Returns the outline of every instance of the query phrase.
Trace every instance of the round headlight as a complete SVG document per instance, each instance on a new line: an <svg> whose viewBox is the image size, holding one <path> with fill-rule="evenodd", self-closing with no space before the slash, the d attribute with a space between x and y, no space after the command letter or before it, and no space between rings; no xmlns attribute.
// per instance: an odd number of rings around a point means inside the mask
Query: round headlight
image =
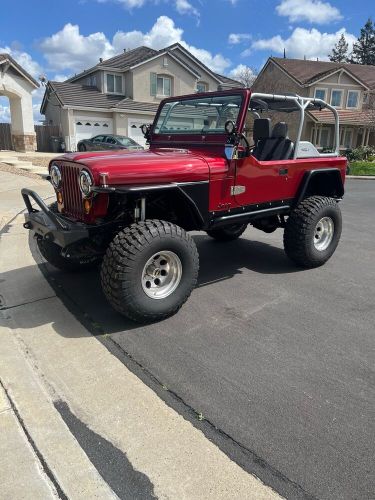
<svg viewBox="0 0 375 500"><path fill-rule="evenodd" d="M56 165L52 165L50 172L51 181L53 186L57 189L60 187L61 181L61 172L58 166Z"/></svg>
<svg viewBox="0 0 375 500"><path fill-rule="evenodd" d="M83 170L82 170L79 176L79 182L80 188L84 196L90 195L89 194L93 183L92 179L90 175L87 171Z"/></svg>

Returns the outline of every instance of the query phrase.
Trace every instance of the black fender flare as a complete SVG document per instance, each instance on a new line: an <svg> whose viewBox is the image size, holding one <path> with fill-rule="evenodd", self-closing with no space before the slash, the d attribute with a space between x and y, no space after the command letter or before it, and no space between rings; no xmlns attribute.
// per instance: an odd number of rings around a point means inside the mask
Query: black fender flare
<svg viewBox="0 0 375 500"><path fill-rule="evenodd" d="M344 187L343 181L341 175L340 169L336 168L325 168L323 169L313 170L305 172L297 193L297 195L292 206L296 206L304 199L310 185L318 179L316 178L322 178L322 182L329 177L333 182L335 189L335 193L332 193L333 197L338 198L342 198L345 192ZM330 195L330 193L323 193L326 195Z"/></svg>

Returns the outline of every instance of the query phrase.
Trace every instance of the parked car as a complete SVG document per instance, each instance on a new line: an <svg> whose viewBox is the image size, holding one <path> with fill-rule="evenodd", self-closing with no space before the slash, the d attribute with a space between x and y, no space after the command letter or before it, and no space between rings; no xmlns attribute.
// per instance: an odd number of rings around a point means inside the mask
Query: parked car
<svg viewBox="0 0 375 500"><path fill-rule="evenodd" d="M69 271L88 268L101 262L101 281L104 294L115 310L135 321L147 322L163 319L178 311L190 295L197 281L199 265L198 251L194 240L186 231L205 231L210 237L221 242L234 240L240 237L249 224L255 229L271 233L279 228L284 231L284 248L288 257L299 267L314 268L322 265L333 255L340 240L342 224L339 202L343 197L347 159L339 154L340 135L338 111L334 107L320 99L289 94L281 95L253 93L248 89L235 89L226 91L168 98L162 101L152 126L142 125L142 131L150 146L148 151L114 156L110 152L66 155L52 160L49 166L50 179L56 193L57 204L48 207L36 193L27 188L22 190L27 209L24 227L33 231L41 254L52 266ZM331 110L335 123L335 144L332 152L320 154L312 143L300 140L306 110ZM272 123L270 117L260 118L261 110L267 110L277 121L281 112L299 112L299 129L294 144L288 136L288 128L285 122ZM243 131L248 112L253 116L253 146L249 143ZM232 257L244 247L232 245L228 249L228 260ZM34 209L29 198L36 202L41 210ZM212 256L218 247L212 246ZM329 281L329 271L323 276Z"/></svg>
<svg viewBox="0 0 375 500"><path fill-rule="evenodd" d="M116 149L141 150L145 149L141 145L137 143L132 139L128 137L119 135L98 135L88 139L84 139L78 142L77 147L78 151L92 151L107 150Z"/></svg>

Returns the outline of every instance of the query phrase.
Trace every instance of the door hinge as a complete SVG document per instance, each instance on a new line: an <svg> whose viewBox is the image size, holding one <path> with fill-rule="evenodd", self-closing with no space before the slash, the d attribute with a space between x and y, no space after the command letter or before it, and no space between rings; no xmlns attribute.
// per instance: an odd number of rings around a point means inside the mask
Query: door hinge
<svg viewBox="0 0 375 500"><path fill-rule="evenodd" d="M233 196L242 194L246 191L246 187L241 185L231 186L231 195Z"/></svg>

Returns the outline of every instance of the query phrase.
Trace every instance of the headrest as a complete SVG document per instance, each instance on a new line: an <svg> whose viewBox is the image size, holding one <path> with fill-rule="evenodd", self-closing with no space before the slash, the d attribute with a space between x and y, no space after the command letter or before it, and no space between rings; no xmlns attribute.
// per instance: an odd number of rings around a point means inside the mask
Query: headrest
<svg viewBox="0 0 375 500"><path fill-rule="evenodd" d="M277 122L273 128L272 133L272 138L287 138L288 134L288 127L287 123L283 122Z"/></svg>
<svg viewBox="0 0 375 500"><path fill-rule="evenodd" d="M266 139L270 137L271 133L271 122L270 118L259 118L254 120L253 137L255 144L258 140L262 139Z"/></svg>

